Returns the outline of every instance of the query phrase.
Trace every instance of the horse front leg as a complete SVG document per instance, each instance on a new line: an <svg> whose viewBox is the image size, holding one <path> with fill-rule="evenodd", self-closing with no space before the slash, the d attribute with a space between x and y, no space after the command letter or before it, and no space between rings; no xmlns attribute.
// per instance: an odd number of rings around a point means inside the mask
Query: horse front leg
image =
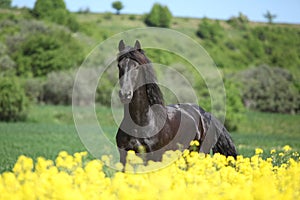
<svg viewBox="0 0 300 200"><path fill-rule="evenodd" d="M122 163L124 168L125 168L127 153L127 151L123 149L119 149L120 158L120 162Z"/></svg>

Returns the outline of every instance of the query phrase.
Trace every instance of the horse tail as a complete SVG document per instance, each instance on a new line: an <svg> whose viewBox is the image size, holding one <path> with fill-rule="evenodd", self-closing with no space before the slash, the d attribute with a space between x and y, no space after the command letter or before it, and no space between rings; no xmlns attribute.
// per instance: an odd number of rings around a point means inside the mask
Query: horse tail
<svg viewBox="0 0 300 200"><path fill-rule="evenodd" d="M231 156L235 158L237 157L237 151L232 139L230 135L226 129L227 128L223 127L218 139L216 143L213 147L212 149L213 153L219 153L225 155L226 157Z"/></svg>
<svg viewBox="0 0 300 200"><path fill-rule="evenodd" d="M221 122L213 116L212 117L211 113L205 112L203 116L206 120L202 123L207 125L202 127L205 127L205 137L200 147L200 152L209 153L211 149L214 153L219 153L224 155L228 157L229 156L233 156L235 159L237 156L237 151L232 139L229 133Z"/></svg>

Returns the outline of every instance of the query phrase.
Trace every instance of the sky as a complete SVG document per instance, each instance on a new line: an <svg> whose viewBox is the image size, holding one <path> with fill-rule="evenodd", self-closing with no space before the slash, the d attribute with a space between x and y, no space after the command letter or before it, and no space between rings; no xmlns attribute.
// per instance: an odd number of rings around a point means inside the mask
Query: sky
<svg viewBox="0 0 300 200"><path fill-rule="evenodd" d="M274 20L275 23L289 23L300 24L300 0L204 0L131 0L121 0L124 6L120 13L133 14L144 14L149 12L154 3L159 3L168 7L173 16L182 17L190 17L199 18L206 17L214 19L221 19L226 20L233 16L238 16L239 12L243 13L245 15L252 21L264 22L267 20L262 16L268 11L277 16ZM115 12L111 5L114 0L65 0L68 10L73 11L77 11L80 9L84 9L88 8L93 12ZM26 7L31 8L34 6L35 0L13 0L11 5L19 7Z"/></svg>

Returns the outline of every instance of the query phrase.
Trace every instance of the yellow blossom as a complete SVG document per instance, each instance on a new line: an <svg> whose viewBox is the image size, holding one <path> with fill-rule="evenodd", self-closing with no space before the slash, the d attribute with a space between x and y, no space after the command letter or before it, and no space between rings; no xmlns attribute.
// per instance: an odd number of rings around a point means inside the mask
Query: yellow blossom
<svg viewBox="0 0 300 200"><path fill-rule="evenodd" d="M255 150L255 154L258 155L263 153L263 149L259 148L256 148Z"/></svg>
<svg viewBox="0 0 300 200"><path fill-rule="evenodd" d="M199 142L200 141L194 140L190 142L190 146L195 146L193 145L198 146L200 145Z"/></svg>
<svg viewBox="0 0 300 200"><path fill-rule="evenodd" d="M289 145L285 145L283 148L284 152L287 152L292 150L292 149Z"/></svg>
<svg viewBox="0 0 300 200"><path fill-rule="evenodd" d="M271 149L270 153L272 154L276 153L276 150L275 149Z"/></svg>
<svg viewBox="0 0 300 200"><path fill-rule="evenodd" d="M101 160L91 160L82 162L83 157L88 154L78 152L71 156L66 152L61 152L54 161L39 157L34 164L33 159L25 156L19 157L12 171L0 174L0 200L19 199L70 199L74 200L97 199L141 199L145 200L160 199L198 199L202 197L209 200L213 199L270 199L274 200L285 199L298 199L300 195L300 162L298 153L293 153L294 158L284 159L291 149L286 147L279 153L273 152L271 158L264 159L259 155L263 154L263 149L256 149L255 154L250 158L239 155L236 159L218 154L212 156L201 153L185 151L169 151L164 154L162 162L148 161L146 165L133 151L128 152L127 162L124 167L120 162L112 165L118 170L108 174L110 169L104 165L113 163L110 155L103 156ZM275 158L281 161L275 165Z"/></svg>

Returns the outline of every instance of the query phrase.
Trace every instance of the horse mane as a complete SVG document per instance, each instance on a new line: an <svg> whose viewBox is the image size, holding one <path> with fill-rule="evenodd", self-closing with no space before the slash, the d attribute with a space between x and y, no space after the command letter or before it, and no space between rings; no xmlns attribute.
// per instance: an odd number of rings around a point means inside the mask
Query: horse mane
<svg viewBox="0 0 300 200"><path fill-rule="evenodd" d="M124 58L126 57L131 59L134 60L140 64L143 70L143 72L146 84L146 90L150 106L156 104L164 105L164 100L163 95L157 83L157 80L156 75L150 60L147 58L143 50L141 49L136 49L131 47L126 49L125 54L124 52L120 52L118 56L118 62Z"/></svg>

